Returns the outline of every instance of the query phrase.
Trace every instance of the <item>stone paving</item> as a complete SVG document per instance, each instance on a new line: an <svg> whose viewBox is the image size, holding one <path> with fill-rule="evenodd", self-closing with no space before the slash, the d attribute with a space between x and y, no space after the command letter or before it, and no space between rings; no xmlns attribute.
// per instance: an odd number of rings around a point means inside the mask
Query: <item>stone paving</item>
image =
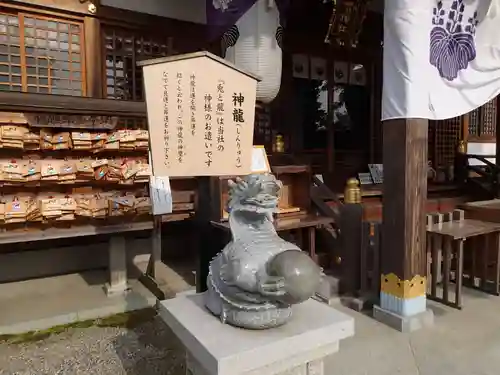
<svg viewBox="0 0 500 375"><path fill-rule="evenodd" d="M71 329L41 341L19 344L0 344L0 374L11 375L138 375L184 375L184 353L178 342L168 328L158 316L153 319L135 328L130 329L126 328L94 327L79 329Z"/></svg>
<svg viewBox="0 0 500 375"><path fill-rule="evenodd" d="M430 304L436 315L435 327L410 334L402 334L382 325L365 315L356 313L343 307L336 307L356 318L356 334L353 338L342 341L339 353L329 358L326 364L326 375L498 375L500 370L500 297L493 297L486 294L466 291L463 310L459 311L436 304ZM183 350L170 331L157 316L134 328L107 328L93 327L82 329L71 329L41 341L22 344L0 343L0 374L33 375L57 374L72 375L80 374L93 375L184 375L183 362Z"/></svg>

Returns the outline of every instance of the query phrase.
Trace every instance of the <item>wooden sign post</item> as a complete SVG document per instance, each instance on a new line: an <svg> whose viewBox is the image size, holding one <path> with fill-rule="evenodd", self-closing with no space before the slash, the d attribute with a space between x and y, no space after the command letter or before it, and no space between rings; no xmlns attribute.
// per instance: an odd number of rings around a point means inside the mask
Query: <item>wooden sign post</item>
<svg viewBox="0 0 500 375"><path fill-rule="evenodd" d="M241 175L249 174L251 170L256 93L259 78L238 68L226 61L208 52L195 53L138 62L143 68L153 175L173 177L199 177L197 215L200 232L198 234L201 243L199 257L200 265L197 275L197 288L200 292L206 288L205 283L208 270L208 260L219 250L212 240L210 221L210 176ZM159 248L157 255L159 261L162 252Z"/></svg>

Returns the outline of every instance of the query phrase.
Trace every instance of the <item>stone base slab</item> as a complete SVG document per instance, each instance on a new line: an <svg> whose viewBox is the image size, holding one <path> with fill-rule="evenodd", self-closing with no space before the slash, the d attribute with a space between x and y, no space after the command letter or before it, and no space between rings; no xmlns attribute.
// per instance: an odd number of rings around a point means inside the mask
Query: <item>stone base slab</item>
<svg viewBox="0 0 500 375"><path fill-rule="evenodd" d="M338 295L339 285L339 279L329 275L322 275L315 297L319 300L328 303L332 300L338 298L339 294Z"/></svg>
<svg viewBox="0 0 500 375"><path fill-rule="evenodd" d="M106 283L104 286L104 290L105 290L107 296L110 297L122 296L128 293L130 289L127 281L118 284L112 285L110 283Z"/></svg>
<svg viewBox="0 0 500 375"><path fill-rule="evenodd" d="M432 326L434 322L434 315L432 310L427 309L426 311L410 316L402 316L381 308L380 306L375 305L373 308L373 316L376 320L389 326L401 332L412 332L420 329L425 327Z"/></svg>
<svg viewBox="0 0 500 375"><path fill-rule="evenodd" d="M339 341L354 334L354 319L324 304L311 299L302 304L294 306L292 319L284 326L266 330L246 330L223 324L205 308L202 294L195 294L176 297L159 303L159 314L188 350L186 361L188 373L196 375L324 375L323 364L324 358L338 351Z"/></svg>
<svg viewBox="0 0 500 375"><path fill-rule="evenodd" d="M324 371L324 361L322 357L320 359L308 361L299 365L290 367L290 362L287 360L275 363L264 368L261 368L244 373L244 375L292 375L326 375ZM209 371L204 368L194 357L193 355L188 352L186 354L186 375L213 375ZM338 343L327 348L322 348L330 355L336 353L339 347ZM298 359L294 359L294 363L296 363Z"/></svg>

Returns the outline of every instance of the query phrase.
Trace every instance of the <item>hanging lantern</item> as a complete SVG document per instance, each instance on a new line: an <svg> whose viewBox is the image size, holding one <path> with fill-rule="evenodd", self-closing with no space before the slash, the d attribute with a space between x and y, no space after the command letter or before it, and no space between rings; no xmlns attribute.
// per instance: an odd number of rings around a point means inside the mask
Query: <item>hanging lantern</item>
<svg viewBox="0 0 500 375"><path fill-rule="evenodd" d="M356 47L358 42L358 38L362 28L363 22L366 16L367 7L371 0L333 0L333 8L327 34L325 38L325 43L331 43L332 39L338 46Z"/></svg>
<svg viewBox="0 0 500 375"><path fill-rule="evenodd" d="M240 68L258 75L261 79L257 87L257 100L266 103L271 102L279 92L281 82L282 60L281 44L283 31L280 25L280 13L274 1L266 0L257 0L249 10L241 16L234 26L228 29L222 37L223 56Z"/></svg>

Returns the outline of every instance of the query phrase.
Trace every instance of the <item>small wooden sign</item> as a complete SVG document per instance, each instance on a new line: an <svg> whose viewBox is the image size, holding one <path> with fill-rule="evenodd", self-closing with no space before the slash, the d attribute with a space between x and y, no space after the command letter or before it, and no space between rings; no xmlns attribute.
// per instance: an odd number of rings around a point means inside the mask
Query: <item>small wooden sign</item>
<svg viewBox="0 0 500 375"><path fill-rule="evenodd" d="M29 125L33 127L52 128L73 128L78 129L101 130L111 130L115 128L118 122L118 117L114 116L65 115L34 114L33 114L24 114Z"/></svg>
<svg viewBox="0 0 500 375"><path fill-rule="evenodd" d="M172 213L173 206L172 199L172 195L169 178L168 177L150 176L150 194L152 207L153 211L153 215L162 215Z"/></svg>
<svg viewBox="0 0 500 375"><path fill-rule="evenodd" d="M207 52L197 52L189 54L142 61L137 64L143 67L153 173L154 175L176 177L245 175L251 173L255 109L258 78L251 74L243 71L225 60Z"/></svg>
<svg viewBox="0 0 500 375"><path fill-rule="evenodd" d="M264 146L253 146L252 154L251 171L253 173L270 173L271 171L266 151Z"/></svg>

